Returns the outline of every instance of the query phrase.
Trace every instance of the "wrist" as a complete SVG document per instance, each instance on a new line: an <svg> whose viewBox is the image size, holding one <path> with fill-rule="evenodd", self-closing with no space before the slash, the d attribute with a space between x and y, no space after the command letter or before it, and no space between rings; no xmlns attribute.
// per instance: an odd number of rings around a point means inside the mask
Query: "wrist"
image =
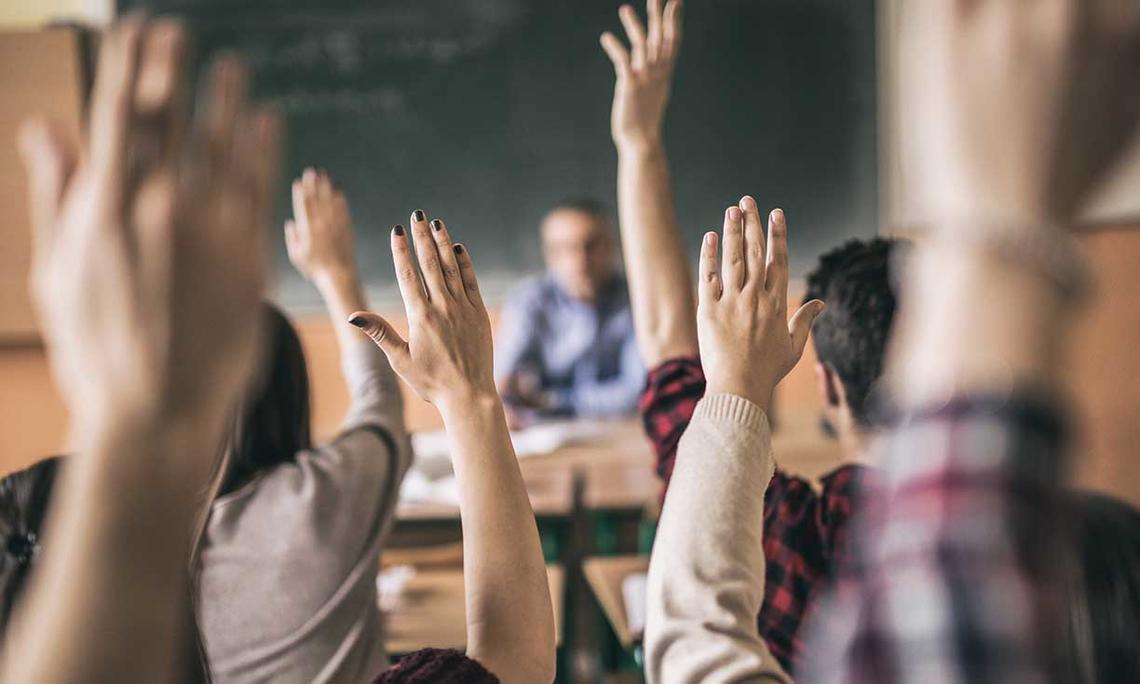
<svg viewBox="0 0 1140 684"><path fill-rule="evenodd" d="M735 382L710 380L706 387L705 397L719 394L734 395L749 401L759 407L768 416L773 389L769 389L766 391Z"/></svg>
<svg viewBox="0 0 1140 684"><path fill-rule="evenodd" d="M648 158L664 153L664 147L661 135L657 134L620 135L615 137L615 145L620 156L624 158Z"/></svg>
<svg viewBox="0 0 1140 684"><path fill-rule="evenodd" d="M446 424L472 416L486 416L498 413L504 415L502 399L493 387L467 387L451 390L444 396L440 397L435 404Z"/></svg>
<svg viewBox="0 0 1140 684"><path fill-rule="evenodd" d="M341 266L313 269L311 281L319 288L338 288L353 287L359 285L359 277L356 268L350 264Z"/></svg>

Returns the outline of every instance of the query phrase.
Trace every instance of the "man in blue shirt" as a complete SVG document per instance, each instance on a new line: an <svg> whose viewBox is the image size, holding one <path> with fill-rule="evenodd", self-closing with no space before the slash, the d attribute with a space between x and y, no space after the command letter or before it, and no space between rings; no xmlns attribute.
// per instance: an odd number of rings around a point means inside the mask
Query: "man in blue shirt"
<svg viewBox="0 0 1140 684"><path fill-rule="evenodd" d="M541 234L547 273L524 282L506 299L496 341L496 378L515 425L535 417L576 417L597 418L629 415L634 410L645 381L645 369L636 349L626 282L618 271L617 247L609 216L603 205L593 200L571 200L556 205L543 220Z"/></svg>

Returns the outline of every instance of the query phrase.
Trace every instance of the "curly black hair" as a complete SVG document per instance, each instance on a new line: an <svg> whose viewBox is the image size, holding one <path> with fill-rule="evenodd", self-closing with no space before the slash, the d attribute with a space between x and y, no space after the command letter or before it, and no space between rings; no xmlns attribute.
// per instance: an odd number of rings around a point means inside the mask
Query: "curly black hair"
<svg viewBox="0 0 1140 684"><path fill-rule="evenodd" d="M876 386L883 372L885 350L896 308L896 299L890 276L890 264L899 240L876 238L869 241L852 240L820 257L817 267L808 275L805 300L822 299L827 307L813 324L814 346L819 360L833 369L843 384L853 417L859 425L868 426L874 423Z"/></svg>

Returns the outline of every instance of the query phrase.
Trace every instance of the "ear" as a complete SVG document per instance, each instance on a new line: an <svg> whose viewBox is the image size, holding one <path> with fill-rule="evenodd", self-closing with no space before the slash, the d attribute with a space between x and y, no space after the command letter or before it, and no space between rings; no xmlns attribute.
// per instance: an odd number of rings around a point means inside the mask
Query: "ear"
<svg viewBox="0 0 1140 684"><path fill-rule="evenodd" d="M825 365L820 361L816 361L815 366L815 387L820 393L820 399L823 399L823 406L834 407L839 406L839 395L836 389L839 379L834 373L832 369Z"/></svg>
<svg viewBox="0 0 1140 684"><path fill-rule="evenodd" d="M817 361L814 365L818 393L825 405L830 408L838 407L840 403L840 395L842 388L837 376L832 369L821 362Z"/></svg>

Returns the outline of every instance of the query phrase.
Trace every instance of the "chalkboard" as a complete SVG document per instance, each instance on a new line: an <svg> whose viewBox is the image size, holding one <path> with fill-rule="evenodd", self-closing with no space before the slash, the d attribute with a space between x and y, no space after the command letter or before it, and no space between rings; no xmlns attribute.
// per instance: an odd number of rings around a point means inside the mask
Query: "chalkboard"
<svg viewBox="0 0 1140 684"><path fill-rule="evenodd" d="M595 196L614 206L616 162L608 128L613 72L597 41L603 29L620 31L616 0L180 0L119 0L121 10L142 6L154 13L183 15L195 27L200 55L224 48L241 50L254 65L257 97L277 103L286 115L288 136L275 236L278 252L280 297L287 306L302 308L315 303L315 294L288 266L278 225L289 213L288 180L309 164L326 168L347 192L358 228L359 260L371 292L382 297L394 294L387 230L417 207L444 218L471 250L486 290L493 298L522 274L542 269L536 226L550 204L567 196ZM794 273L803 275L817 254L847 237L873 235L878 225L875 11L874 0L688 0L685 9L685 38L666 129L680 222L695 253L702 231L718 226L723 207L749 192L765 207L783 206L789 215Z"/></svg>

